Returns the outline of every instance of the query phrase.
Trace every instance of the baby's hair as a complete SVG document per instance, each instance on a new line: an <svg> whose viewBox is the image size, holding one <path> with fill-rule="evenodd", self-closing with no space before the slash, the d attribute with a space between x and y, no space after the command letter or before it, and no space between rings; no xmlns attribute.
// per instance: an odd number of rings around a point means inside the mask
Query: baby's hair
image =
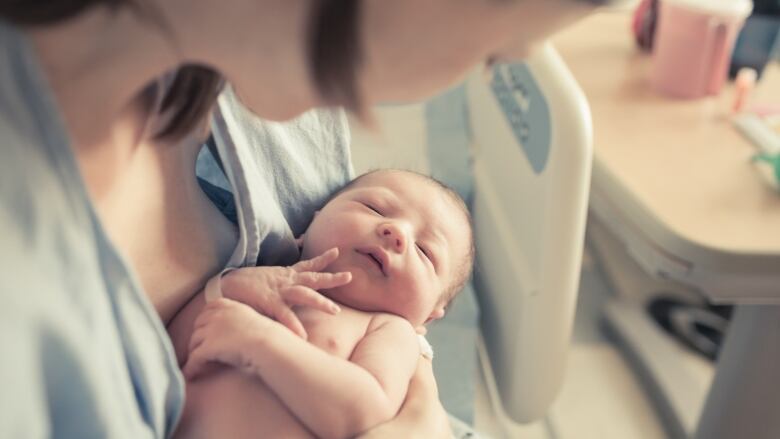
<svg viewBox="0 0 780 439"><path fill-rule="evenodd" d="M354 178L332 194L323 205L323 206L341 194L354 186L361 180L370 175L382 172L398 172L413 175L429 183L434 185L445 193L450 201L457 207L468 227L468 248L466 257L455 271L455 279L443 292L440 302L445 305L449 304L454 297L460 292L470 278L473 267L475 256L475 250L472 218L465 202L459 194L449 186L433 177L416 171L390 168L381 168L368 171Z"/></svg>

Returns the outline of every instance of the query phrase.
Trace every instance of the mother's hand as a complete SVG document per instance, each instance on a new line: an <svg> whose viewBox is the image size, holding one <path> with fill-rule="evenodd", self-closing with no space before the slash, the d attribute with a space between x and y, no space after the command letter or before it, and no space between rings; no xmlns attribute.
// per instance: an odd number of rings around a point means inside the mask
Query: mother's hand
<svg viewBox="0 0 780 439"><path fill-rule="evenodd" d="M438 396L438 391L430 360L420 357L416 371L411 380L405 401L399 413L395 418L368 431L359 436L360 439L424 438L451 439L452 435L447 414L440 402Z"/></svg>

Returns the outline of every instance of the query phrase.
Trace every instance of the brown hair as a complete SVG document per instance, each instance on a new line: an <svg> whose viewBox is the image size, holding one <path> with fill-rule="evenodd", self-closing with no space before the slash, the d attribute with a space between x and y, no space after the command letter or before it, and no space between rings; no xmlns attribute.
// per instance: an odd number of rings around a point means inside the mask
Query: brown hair
<svg viewBox="0 0 780 439"><path fill-rule="evenodd" d="M357 79L362 60L362 49L360 45L360 0L319 0L313 10L310 24L309 45L309 58L312 78L320 94L329 104L342 106L359 116L364 115L364 105L359 92Z"/></svg>
<svg viewBox="0 0 780 439"><path fill-rule="evenodd" d="M208 115L224 85L224 78L213 69L198 65L186 65L179 68L172 83L165 92L160 109L160 113L168 113L172 115L167 124L155 135L155 139L168 140L178 140L188 134Z"/></svg>
<svg viewBox="0 0 780 439"><path fill-rule="evenodd" d="M313 10L310 22L309 45L309 60L312 79L320 94L329 104L342 106L358 115L363 115L363 107L357 85L357 75L361 60L361 50L359 44L359 0L320 0ZM194 130L210 112L224 83L223 77L216 71L208 67L199 65L184 65L178 69L171 85L165 90L160 111L171 114L167 123L154 137L158 139L174 141L180 139ZM165 33L167 27L163 18L149 3L142 0L4 0L0 2L0 18L20 26L40 26L58 23L73 17L93 7L107 7L111 12L126 7L155 24ZM153 98L160 91L155 83L143 91L140 95ZM155 99L146 99L150 110Z"/></svg>
<svg viewBox="0 0 780 439"><path fill-rule="evenodd" d="M75 16L94 6L102 5L114 10L123 5L139 7L139 5L130 0L69 0L60 1L38 0L5 0L0 3L0 17L14 24L24 26L32 26L54 24Z"/></svg>

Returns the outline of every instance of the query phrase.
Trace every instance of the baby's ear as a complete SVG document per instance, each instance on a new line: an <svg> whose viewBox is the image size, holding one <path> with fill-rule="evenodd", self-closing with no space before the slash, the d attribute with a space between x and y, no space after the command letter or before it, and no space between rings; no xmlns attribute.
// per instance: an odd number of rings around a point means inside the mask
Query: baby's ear
<svg viewBox="0 0 780 439"><path fill-rule="evenodd" d="M432 312L429 316L425 323L426 324L432 321L440 319L445 315L445 306L443 305L438 305Z"/></svg>
<svg viewBox="0 0 780 439"><path fill-rule="evenodd" d="M444 305L438 305L434 310L429 316L423 324L415 328L415 331L420 335L425 335L427 332L427 328L424 326L432 321L437 320L441 318L445 315L445 309Z"/></svg>

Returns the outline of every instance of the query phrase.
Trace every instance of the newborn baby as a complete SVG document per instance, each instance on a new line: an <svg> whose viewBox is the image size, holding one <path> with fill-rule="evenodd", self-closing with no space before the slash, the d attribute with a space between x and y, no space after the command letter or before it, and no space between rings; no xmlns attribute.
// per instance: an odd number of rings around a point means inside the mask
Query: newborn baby
<svg viewBox="0 0 780 439"><path fill-rule="evenodd" d="M180 437L276 437L351 437L394 417L401 406L421 352L418 334L425 334L424 324L443 316L448 303L468 279L473 261L472 233L468 211L456 193L431 178L407 171L381 170L359 176L339 192L319 211L300 241L303 260L292 267L253 267L238 269L216 278L170 323L169 332L187 380L187 397L184 414L176 433Z"/></svg>

